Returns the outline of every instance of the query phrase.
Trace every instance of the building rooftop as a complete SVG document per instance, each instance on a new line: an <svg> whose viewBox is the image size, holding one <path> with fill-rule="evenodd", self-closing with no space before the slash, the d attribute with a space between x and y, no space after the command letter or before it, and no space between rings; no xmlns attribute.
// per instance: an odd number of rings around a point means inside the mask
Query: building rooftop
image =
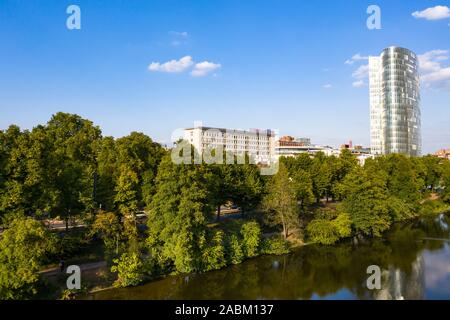
<svg viewBox="0 0 450 320"><path fill-rule="evenodd" d="M199 127L194 127L186 128L183 130L188 130L201 129L202 131L211 130L217 130L222 132L223 133L230 132L234 133L251 134L261 134L274 136L275 134L273 130L269 129L252 129L244 130L240 129L222 128L211 127L201 126L197 126Z"/></svg>

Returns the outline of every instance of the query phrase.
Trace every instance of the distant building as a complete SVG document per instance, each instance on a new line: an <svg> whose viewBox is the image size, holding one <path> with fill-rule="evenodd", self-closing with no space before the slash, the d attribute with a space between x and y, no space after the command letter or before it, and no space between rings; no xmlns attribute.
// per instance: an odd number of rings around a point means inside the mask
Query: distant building
<svg viewBox="0 0 450 320"><path fill-rule="evenodd" d="M353 145L352 141L349 142L349 143L341 145L341 150L345 149L349 150L352 154L354 154L359 162L360 165L364 165L366 160L376 158L374 157L376 156L371 153L371 148L365 147L358 145Z"/></svg>
<svg viewBox="0 0 450 320"><path fill-rule="evenodd" d="M242 130L229 129L209 127L198 126L193 128L188 128L184 130L184 139L194 146L199 153L203 153L207 149L213 149L222 148L223 152L232 152L233 154L242 155L246 153L253 156L256 163L269 163L273 160L275 153L275 133L271 130L262 130L258 129Z"/></svg>
<svg viewBox="0 0 450 320"><path fill-rule="evenodd" d="M367 147L364 147L360 145L356 145L354 147L352 141L351 140L348 144L342 144L340 148L342 151L342 149L346 149L350 151L354 154L358 155L363 154L371 154L371 148Z"/></svg>
<svg viewBox="0 0 450 320"><path fill-rule="evenodd" d="M302 153L314 154L320 151L324 151L326 149L321 146L311 145L310 140L307 144L305 141L298 141L294 140L290 141L283 139L284 137L275 143L275 154L277 158L282 157L291 157L296 156Z"/></svg>
<svg viewBox="0 0 450 320"><path fill-rule="evenodd" d="M434 155L440 158L442 158L449 159L450 161L450 148L446 148L448 149L442 149L434 153Z"/></svg>
<svg viewBox="0 0 450 320"><path fill-rule="evenodd" d="M310 138L295 138L291 136L282 136L275 144L275 154L276 158L285 157L293 157L303 153L306 153L310 155L313 155L319 152L323 152L327 156L335 155L339 155L340 151L329 146L325 146L317 145L312 144Z"/></svg>
<svg viewBox="0 0 450 320"><path fill-rule="evenodd" d="M300 155L298 154L306 153L312 156L319 152L323 152L327 156L340 156L342 149L347 149L353 154L354 154L360 165L364 165L367 159L373 159L375 156L370 152L370 148L359 146L353 146L353 143L350 141L349 143L341 145L341 149L337 149L329 146L312 145L310 139L304 138L300 139L296 139L290 136L285 136L275 143L275 154L278 159L281 157L294 157Z"/></svg>
<svg viewBox="0 0 450 320"><path fill-rule="evenodd" d="M369 57L370 108L370 127L371 149L373 154L384 154L399 153L417 157L421 154L421 124L420 101L420 87L418 71L418 60L416 54L407 49L398 47L390 47L383 50L380 56Z"/></svg>

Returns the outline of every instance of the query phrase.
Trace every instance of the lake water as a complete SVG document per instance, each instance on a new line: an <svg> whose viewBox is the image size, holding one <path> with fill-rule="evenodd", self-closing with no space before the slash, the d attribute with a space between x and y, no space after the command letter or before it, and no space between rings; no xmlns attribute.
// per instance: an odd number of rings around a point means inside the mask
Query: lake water
<svg viewBox="0 0 450 320"><path fill-rule="evenodd" d="M421 219L407 224L397 225L386 234L383 238L356 244L350 241L333 246L325 246L311 245L303 247L290 254L281 256L264 256L249 260L241 264L208 273L172 276L134 288L114 289L98 292L85 297L89 299L450 299L450 218L444 215L434 218ZM382 271L381 289L368 290L366 283L368 276L367 267L371 265L378 265Z"/></svg>

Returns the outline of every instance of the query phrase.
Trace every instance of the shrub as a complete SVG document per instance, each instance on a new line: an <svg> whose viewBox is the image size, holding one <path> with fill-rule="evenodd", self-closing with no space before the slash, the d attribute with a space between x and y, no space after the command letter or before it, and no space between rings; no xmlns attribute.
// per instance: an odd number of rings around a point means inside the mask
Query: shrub
<svg viewBox="0 0 450 320"><path fill-rule="evenodd" d="M450 186L449 186L445 188L442 196L442 202L443 200L446 204L450 204Z"/></svg>
<svg viewBox="0 0 450 320"><path fill-rule="evenodd" d="M346 213L340 213L336 219L332 221L338 233L340 238L345 238L351 236L352 231L351 228L351 220L350 216Z"/></svg>
<svg viewBox="0 0 450 320"><path fill-rule="evenodd" d="M290 251L288 242L281 237L273 237L271 238L264 238L261 245L261 252L264 254L270 254L279 255L286 254Z"/></svg>
<svg viewBox="0 0 450 320"><path fill-rule="evenodd" d="M333 244L339 240L339 233L336 226L334 225L332 221L327 220L323 219L318 219L311 221L307 227L307 232L311 240L318 243L322 244L329 245Z"/></svg>
<svg viewBox="0 0 450 320"><path fill-rule="evenodd" d="M113 285L117 287L122 287L135 286L140 284L144 280L144 276L145 272L144 269L144 265L138 253L135 252L131 253L125 253L121 255L119 259L113 259L114 264L111 268L111 272L118 272L118 278Z"/></svg>
<svg viewBox="0 0 450 320"><path fill-rule="evenodd" d="M248 222L242 225L241 231L242 239L242 246L246 257L253 257L258 255L261 238L261 231L260 227L258 223L254 221Z"/></svg>
<svg viewBox="0 0 450 320"><path fill-rule="evenodd" d="M224 245L223 242L223 231L216 231L212 239L211 244L206 246L202 251L202 264L201 271L207 271L219 269L226 265Z"/></svg>
<svg viewBox="0 0 450 320"><path fill-rule="evenodd" d="M233 234L228 238L227 251L228 261L232 264L238 264L242 262L245 258L242 248L241 244L237 235Z"/></svg>
<svg viewBox="0 0 450 320"><path fill-rule="evenodd" d="M433 215L447 211L449 211L449 207L444 201L440 200L426 200L421 206L419 210L419 214L420 216Z"/></svg>

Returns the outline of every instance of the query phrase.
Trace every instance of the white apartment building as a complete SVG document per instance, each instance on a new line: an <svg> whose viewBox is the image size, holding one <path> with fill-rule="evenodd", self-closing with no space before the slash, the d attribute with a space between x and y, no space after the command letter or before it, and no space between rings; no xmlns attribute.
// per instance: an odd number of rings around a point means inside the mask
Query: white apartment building
<svg viewBox="0 0 450 320"><path fill-rule="evenodd" d="M231 152L236 155L242 155L246 153L252 156L256 163L270 163L274 160L275 150L275 133L271 130L262 130L258 129L242 130L229 129L199 126L198 127L188 128L184 129L184 139L194 146L198 152L202 154L207 149L212 149L223 148L223 152Z"/></svg>

